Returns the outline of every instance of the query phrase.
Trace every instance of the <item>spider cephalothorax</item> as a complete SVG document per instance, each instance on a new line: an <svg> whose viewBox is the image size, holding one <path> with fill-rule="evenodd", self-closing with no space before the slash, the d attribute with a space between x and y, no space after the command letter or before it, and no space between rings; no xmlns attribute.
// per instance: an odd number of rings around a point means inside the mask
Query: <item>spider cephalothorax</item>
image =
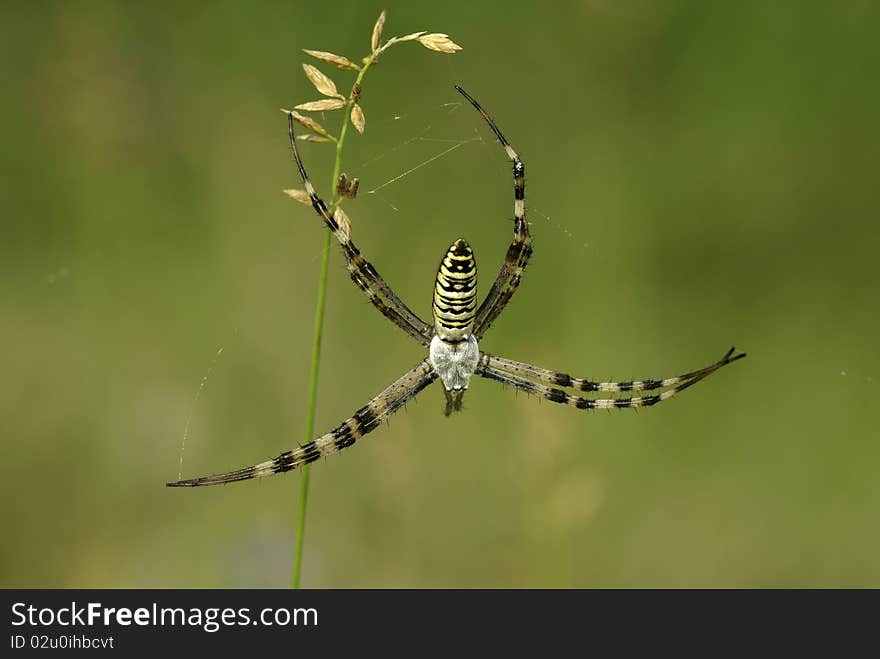
<svg viewBox="0 0 880 659"><path fill-rule="evenodd" d="M597 382L481 352L478 344L517 289L532 250L524 202L524 165L492 120L476 101L457 85L456 90L479 112L497 137L513 164L514 192L514 236L499 272L480 306L476 304L477 269L473 254L466 241L460 239L451 245L440 264L433 294L433 326L422 320L403 303L353 243L347 226L343 227L315 190L307 175L296 145L292 114L288 118L289 137L296 164L313 207L341 244L351 278L379 311L407 334L428 348L428 356L333 430L303 445L264 462L226 473L169 483L169 486L199 486L232 482L288 471L348 447L377 427L405 403L439 378L443 384L446 401L445 415L460 410L463 396L473 374L555 402L586 410L647 407L670 398L722 367L745 356L732 348L717 362L701 369L670 378L622 382ZM573 395L563 389L585 392L617 392L621 397L591 398ZM660 392L644 395L631 392Z"/></svg>

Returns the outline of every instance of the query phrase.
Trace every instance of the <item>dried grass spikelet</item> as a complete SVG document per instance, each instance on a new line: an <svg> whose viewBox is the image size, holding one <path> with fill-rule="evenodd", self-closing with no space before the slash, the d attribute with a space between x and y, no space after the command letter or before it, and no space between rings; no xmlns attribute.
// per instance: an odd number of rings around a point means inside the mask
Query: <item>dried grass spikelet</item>
<svg viewBox="0 0 880 659"><path fill-rule="evenodd" d="M406 35L402 37L398 37L395 39L397 42L401 42L410 41L418 38L427 33L424 31L419 31Z"/></svg>
<svg viewBox="0 0 880 659"><path fill-rule="evenodd" d="M297 139L304 142L323 143L333 142L336 140L318 135L308 134L297 135Z"/></svg>
<svg viewBox="0 0 880 659"><path fill-rule="evenodd" d="M320 93L330 97L345 98L339 93L335 84L331 79L315 67L309 64L303 63L302 66L308 78Z"/></svg>
<svg viewBox="0 0 880 659"><path fill-rule="evenodd" d="M291 115L293 119L303 126L317 134L335 141L335 137L327 131L324 127L311 117L299 114L298 112L282 109L282 112L286 114Z"/></svg>
<svg viewBox="0 0 880 659"><path fill-rule="evenodd" d="M346 58L329 52L303 49L304 52L320 60L333 65L340 69L346 69L356 71L360 71L360 67Z"/></svg>
<svg viewBox="0 0 880 659"><path fill-rule="evenodd" d="M350 117L352 123L359 133L363 134L365 129L365 116L359 104L355 103L352 106Z"/></svg>
<svg viewBox="0 0 880 659"><path fill-rule="evenodd" d="M283 192L293 199L303 204L311 206L312 205L311 198L305 190L295 189L285 189Z"/></svg>
<svg viewBox="0 0 880 659"><path fill-rule="evenodd" d="M308 102L296 105L295 109L310 111L327 111L340 109L346 106L346 101L341 99L320 99L322 100Z"/></svg>
<svg viewBox="0 0 880 659"><path fill-rule="evenodd" d="M343 210L337 206L333 213L333 218L336 222L342 235L346 241L350 239L351 231L350 220Z"/></svg>
<svg viewBox="0 0 880 659"><path fill-rule="evenodd" d="M384 25L386 17L386 10L383 9L378 18L374 26L371 38L371 51L375 51L378 49Z"/></svg>
<svg viewBox="0 0 880 659"><path fill-rule="evenodd" d="M448 35L441 33L430 33L417 37L418 41L427 48L433 50L446 53L454 53L463 49L449 38Z"/></svg>

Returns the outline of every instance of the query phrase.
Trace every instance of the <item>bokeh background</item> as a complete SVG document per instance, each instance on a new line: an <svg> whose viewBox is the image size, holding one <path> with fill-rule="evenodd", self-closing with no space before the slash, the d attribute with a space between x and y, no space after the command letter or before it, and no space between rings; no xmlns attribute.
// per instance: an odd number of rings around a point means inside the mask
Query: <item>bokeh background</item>
<svg viewBox="0 0 880 659"><path fill-rule="evenodd" d="M465 50L448 56L411 44L396 46L366 78L362 100L368 131L350 135L342 170L361 178L360 198L346 204L358 245L417 312L427 316L435 269L448 243L462 235L472 243L485 282L495 274L511 237L512 192L508 161L484 124L451 88L459 81L487 107L526 162L535 255L520 290L482 345L491 352L594 378L659 377L703 366L734 344L750 355L664 405L638 412L584 413L520 395L484 380L473 381L463 414L445 419L441 391L435 385L361 444L313 468L303 571L306 586L880 586L880 442L876 417L880 372L878 283L878 20L875 3L724 3L597 0L556 4L387 2L386 37L421 30L447 32ZM297 184L280 108L319 98L302 73L303 47L362 58L381 4L290 2L268 3L3 3L0 25L3 68L0 282L2 482L0 586L284 586L290 582L299 473L220 488L166 489L181 467L184 477L224 471L270 457L303 441L313 316L324 229L314 213L280 193ZM337 424L423 356L423 351L375 312L351 283L333 246L317 416L319 433ZM329 195L331 148L304 144L303 155L320 190ZM353 77L312 60L347 90ZM336 131L339 112L317 117Z"/></svg>

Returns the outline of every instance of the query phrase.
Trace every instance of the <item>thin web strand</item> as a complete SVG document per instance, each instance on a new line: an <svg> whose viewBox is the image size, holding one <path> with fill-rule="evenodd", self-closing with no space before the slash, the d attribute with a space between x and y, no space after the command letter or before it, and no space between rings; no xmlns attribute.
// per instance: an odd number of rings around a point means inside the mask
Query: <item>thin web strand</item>
<svg viewBox="0 0 880 659"><path fill-rule="evenodd" d="M182 468L186 442L188 437L192 419L198 402L202 393L205 389L209 378L212 374L213 370L225 348L221 346L218 350L201 381L192 401L185 425L181 444L179 452L179 465L178 480L182 480Z"/></svg>
<svg viewBox="0 0 880 659"><path fill-rule="evenodd" d="M464 145L482 140L470 139L469 140L459 141L452 146L429 158L411 168L379 185L366 193L371 195L384 188L408 176L418 170L445 156Z"/></svg>

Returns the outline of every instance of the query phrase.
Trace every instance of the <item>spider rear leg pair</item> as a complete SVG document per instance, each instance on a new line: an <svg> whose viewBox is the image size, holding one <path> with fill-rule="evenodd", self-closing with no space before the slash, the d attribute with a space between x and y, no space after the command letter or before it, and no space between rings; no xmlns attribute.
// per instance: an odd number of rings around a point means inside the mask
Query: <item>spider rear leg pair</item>
<svg viewBox="0 0 880 659"><path fill-rule="evenodd" d="M647 407L668 399L698 382L722 367L745 357L746 353L736 353L732 346L720 360L701 369L677 376L662 379L619 382L596 382L580 378L574 378L567 374L546 369L529 364L482 353L476 375L499 382L530 394L538 395L552 402L570 405L579 409L615 409ZM574 396L562 390L546 385L555 385L587 392L636 392L666 389L662 393L644 396L628 396L617 398L593 399Z"/></svg>
<svg viewBox="0 0 880 659"><path fill-rule="evenodd" d="M167 483L168 487L191 487L222 484L267 476L292 470L347 448L378 427L407 402L435 381L437 377L427 360L423 360L363 406L348 419L329 432L299 447L282 453L275 458L230 472Z"/></svg>

